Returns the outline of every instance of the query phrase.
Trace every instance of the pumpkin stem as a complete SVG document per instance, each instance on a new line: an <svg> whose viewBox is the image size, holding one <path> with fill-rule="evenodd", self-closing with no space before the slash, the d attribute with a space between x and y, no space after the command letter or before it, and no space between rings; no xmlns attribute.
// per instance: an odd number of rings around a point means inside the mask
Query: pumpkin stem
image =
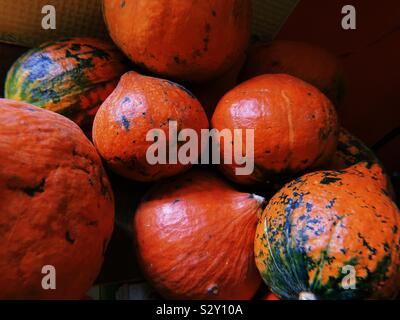
<svg viewBox="0 0 400 320"><path fill-rule="evenodd" d="M266 203L265 202L265 198L261 196L254 194L252 194L252 196L259 204L262 208L264 208Z"/></svg>
<svg viewBox="0 0 400 320"><path fill-rule="evenodd" d="M300 292L299 296L299 300L317 300L316 296L313 293L309 292Z"/></svg>

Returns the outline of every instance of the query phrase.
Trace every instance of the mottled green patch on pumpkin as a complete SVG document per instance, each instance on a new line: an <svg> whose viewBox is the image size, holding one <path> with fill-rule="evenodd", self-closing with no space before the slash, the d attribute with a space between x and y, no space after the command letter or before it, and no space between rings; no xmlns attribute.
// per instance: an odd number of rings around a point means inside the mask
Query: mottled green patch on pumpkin
<svg viewBox="0 0 400 320"><path fill-rule="evenodd" d="M337 256L331 252L331 242L336 239L331 238L316 259L315 254L309 244L309 236L316 240L323 233L327 232L324 220L312 213L313 207L311 203L304 200L305 193L300 190L299 185L304 185L307 180L300 178L286 185L286 189L270 201L270 205L280 205L281 209L265 219L264 234L259 235L267 249L268 255L258 255L265 267L262 276L272 291L284 299L298 299L301 292L312 292L319 299L363 299L377 296L376 290L379 283L386 279L391 265L391 258L392 250L389 243L385 243L377 248L373 247L362 234L358 233L358 240L373 259L385 251L385 256L378 262L374 270L365 269L365 276L356 275L356 288L345 289L342 285L344 278L350 273L342 271L344 266L358 266L361 257L365 252L356 253L342 264L336 262ZM322 175L322 179L333 179L329 183L340 181L343 171L327 171L309 174L308 177L315 175ZM334 214L331 227L341 233L337 228L346 228L343 219L350 214ZM327 266L341 265L335 273L327 277L322 274L328 271ZM334 196L326 205L329 210L335 205L336 198ZM344 255L349 255L350 247L344 247L339 251ZM294 213L301 209L302 214L294 219ZM391 231L398 232L396 225ZM313 278L309 279L309 274L313 274ZM396 251L400 250L398 245Z"/></svg>
<svg viewBox="0 0 400 320"><path fill-rule="evenodd" d="M58 42L49 42L29 51L18 59L8 72L5 85L5 97L11 99L27 102L62 114L83 125L91 120L92 115L89 111L99 106L103 100L101 98L109 84L116 81L123 71L123 56L111 47L104 50L89 41L80 43L78 39L74 41L66 40ZM114 59L115 63L115 69L111 75L102 75L97 79L92 78L96 72L91 70L99 67L99 59L105 62Z"/></svg>

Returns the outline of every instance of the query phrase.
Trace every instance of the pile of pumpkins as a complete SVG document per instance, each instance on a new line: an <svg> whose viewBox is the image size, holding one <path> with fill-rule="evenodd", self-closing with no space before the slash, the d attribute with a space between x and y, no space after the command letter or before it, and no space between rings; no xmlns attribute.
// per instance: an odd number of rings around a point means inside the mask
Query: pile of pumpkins
<svg viewBox="0 0 400 320"><path fill-rule="evenodd" d="M289 41L250 44L251 1L103 0L103 13L112 41L87 38L72 38L44 44L27 52L14 63L7 76L4 99L0 99L0 299L81 299L96 279L114 226L114 199L112 187L103 166L124 177L142 183L152 183L152 187L140 201L132 222L138 259L145 276L158 293L166 299L252 299L263 281L274 295L265 299L395 299L400 287L400 215L389 180L378 160L364 144L339 125L335 108L340 106L344 90L343 73L335 56L313 45ZM238 163L222 163L218 168L185 164L148 164L145 153L152 143L146 140L146 133L155 127L167 131L170 119L176 120L179 129L192 128L198 133L203 129L254 129L254 172L249 175L235 175ZM45 290L42 285L44 265L55 266L57 281L55 290ZM271 188L275 194L269 199L252 191Z"/></svg>

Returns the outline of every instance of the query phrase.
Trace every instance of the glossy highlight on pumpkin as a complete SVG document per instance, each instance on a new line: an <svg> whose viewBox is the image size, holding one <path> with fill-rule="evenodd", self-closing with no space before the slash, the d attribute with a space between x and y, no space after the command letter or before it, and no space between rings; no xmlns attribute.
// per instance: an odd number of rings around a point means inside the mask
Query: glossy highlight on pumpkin
<svg viewBox="0 0 400 320"><path fill-rule="evenodd" d="M193 170L182 175L159 183L144 198L138 208L134 218L134 231L136 238L138 257L145 275L160 294L169 299L252 299L260 284L260 279L254 261L253 245L256 225L263 206L263 198L251 194L238 192L223 180L210 172L202 170Z"/></svg>
<svg viewBox="0 0 400 320"><path fill-rule="evenodd" d="M263 183L285 179L306 170L318 167L328 162L336 149L338 122L335 110L329 99L316 88L295 77L283 74L274 74L255 77L237 86L226 94L218 104L211 121L212 127L221 131L226 128L231 129L254 129L254 157L255 169L253 175L243 176L234 175L237 164L221 164L220 167L223 173L233 181L244 184ZM223 143L221 149L221 155L225 153Z"/></svg>
<svg viewBox="0 0 400 320"><path fill-rule="evenodd" d="M255 239L255 254L257 266L263 279L275 294L284 299L302 299L306 296L313 299L394 299L398 293L400 276L400 212L385 190L369 176L369 171L363 171L361 163L345 170L313 172L298 178L284 186L270 201L263 213L259 222ZM346 279L350 267L354 269L354 277ZM344 288L342 280L355 286L349 289Z"/></svg>
<svg viewBox="0 0 400 320"><path fill-rule="evenodd" d="M27 102L35 105L61 114L71 119L79 125L83 127L91 125L95 114L100 105L114 89L121 75L127 71L126 59L120 51L109 41L93 38L82 38L78 37L44 44L27 52L16 61L8 72L5 84L5 97L11 99Z"/></svg>
<svg viewBox="0 0 400 320"><path fill-rule="evenodd" d="M112 189L99 157L94 147L76 124L61 115L21 102L0 98L0 243L0 299L81 299L94 282L99 272L103 261L103 257L113 230L114 218L114 202ZM42 289L42 267L47 265L54 266L56 274L56 290L46 290Z"/></svg>
<svg viewBox="0 0 400 320"><path fill-rule="evenodd" d="M249 42L251 23L251 0L209 0L205 1L189 0L159 0L155 1L141 0L126 0L122 1L110 0L103 0L103 14L111 37L124 53L136 64L164 77L197 82L208 80L219 75L228 70L245 51Z"/></svg>
<svg viewBox="0 0 400 320"><path fill-rule="evenodd" d="M170 121L177 121L178 132L183 129L190 128L196 131L199 140L201 129L209 129L208 120L204 110L199 102L188 90L176 83L166 80L141 75L135 72L128 72L122 77L117 87L101 106L96 115L93 126L93 139L95 146L110 168L122 176L138 181L153 181L180 173L189 168L191 164L172 163L151 165L146 157L147 150L155 142L146 140L147 133L152 129L161 129L165 133L167 146L176 142L169 140L169 131ZM198 154L200 155L202 148L200 141L198 141Z"/></svg>

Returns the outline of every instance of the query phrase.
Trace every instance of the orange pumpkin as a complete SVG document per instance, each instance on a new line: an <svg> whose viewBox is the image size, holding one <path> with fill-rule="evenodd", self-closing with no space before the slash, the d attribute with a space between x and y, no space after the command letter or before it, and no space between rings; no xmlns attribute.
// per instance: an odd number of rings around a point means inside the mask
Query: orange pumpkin
<svg viewBox="0 0 400 320"><path fill-rule="evenodd" d="M324 49L314 45L306 43L293 41L278 40L270 43L257 43L253 45L249 51L248 58L242 72L241 78L244 80L263 74L270 73L284 73L292 75L301 79L317 87L331 99L335 106L339 106L343 99L345 92L345 88L343 72L340 62L334 55Z"/></svg>
<svg viewBox="0 0 400 320"><path fill-rule="evenodd" d="M128 72L121 79L117 87L101 106L96 115L93 126L93 140L99 152L112 170L121 175L137 181L152 181L177 174L190 167L190 164L181 164L178 160L178 164L150 164L146 156L148 149L154 142L145 140L150 129L161 129L165 134L165 142L169 150L170 145L175 145L175 141L170 141L169 132L171 128L170 121L176 121L178 134L180 130L188 128L194 129L200 138L200 129L207 129L209 126L207 117L200 103L191 93L181 86L171 81L140 75L134 72ZM154 141L161 138L154 135ZM200 154L201 146L200 140L198 144ZM178 142L177 149L181 147Z"/></svg>
<svg viewBox="0 0 400 320"><path fill-rule="evenodd" d="M239 183L248 184L282 179L305 170L315 168L329 161L336 148L338 126L337 117L333 105L319 90L301 80L288 75L277 74L258 76L239 85L227 93L220 101L212 118L212 127L219 130L228 129L254 129L254 155L255 171L250 175L235 175L235 169L239 166L233 160L233 164L221 164L221 170L232 180ZM221 159L225 151L224 144L221 144ZM242 150L246 150L244 142Z"/></svg>
<svg viewBox="0 0 400 320"><path fill-rule="evenodd" d="M358 164L346 170L314 172L298 178L287 184L271 199L258 224L255 242L255 253L257 266L268 287L281 298L309 300L322 299L384 299L395 298L399 289L400 273L400 211L380 185L371 178L370 173L362 170L362 165Z"/></svg>
<svg viewBox="0 0 400 320"><path fill-rule="evenodd" d="M177 299L251 299L260 285L260 279L254 264L253 248L255 229L264 199L251 194L238 192L225 182L206 171L195 170L156 185L144 198L135 215L134 226L137 242L139 259L145 274L157 291L166 298Z"/></svg>
<svg viewBox="0 0 400 320"><path fill-rule="evenodd" d="M97 152L78 126L63 116L22 102L0 99L0 240L0 299L81 299L95 280L102 264L104 254L113 229L114 213L113 193ZM42 289L42 279L51 273L42 274L42 268L48 265L55 267L56 290L46 290Z"/></svg>
<svg viewBox="0 0 400 320"><path fill-rule="evenodd" d="M250 35L251 0L210 0L206 1L190 0L159 0L155 1L141 0L126 0L122 1L108 0L103 0L103 12L110 35L114 41L131 60L153 72L164 76L176 78L181 80L204 81L219 75L228 70L247 47Z"/></svg>

